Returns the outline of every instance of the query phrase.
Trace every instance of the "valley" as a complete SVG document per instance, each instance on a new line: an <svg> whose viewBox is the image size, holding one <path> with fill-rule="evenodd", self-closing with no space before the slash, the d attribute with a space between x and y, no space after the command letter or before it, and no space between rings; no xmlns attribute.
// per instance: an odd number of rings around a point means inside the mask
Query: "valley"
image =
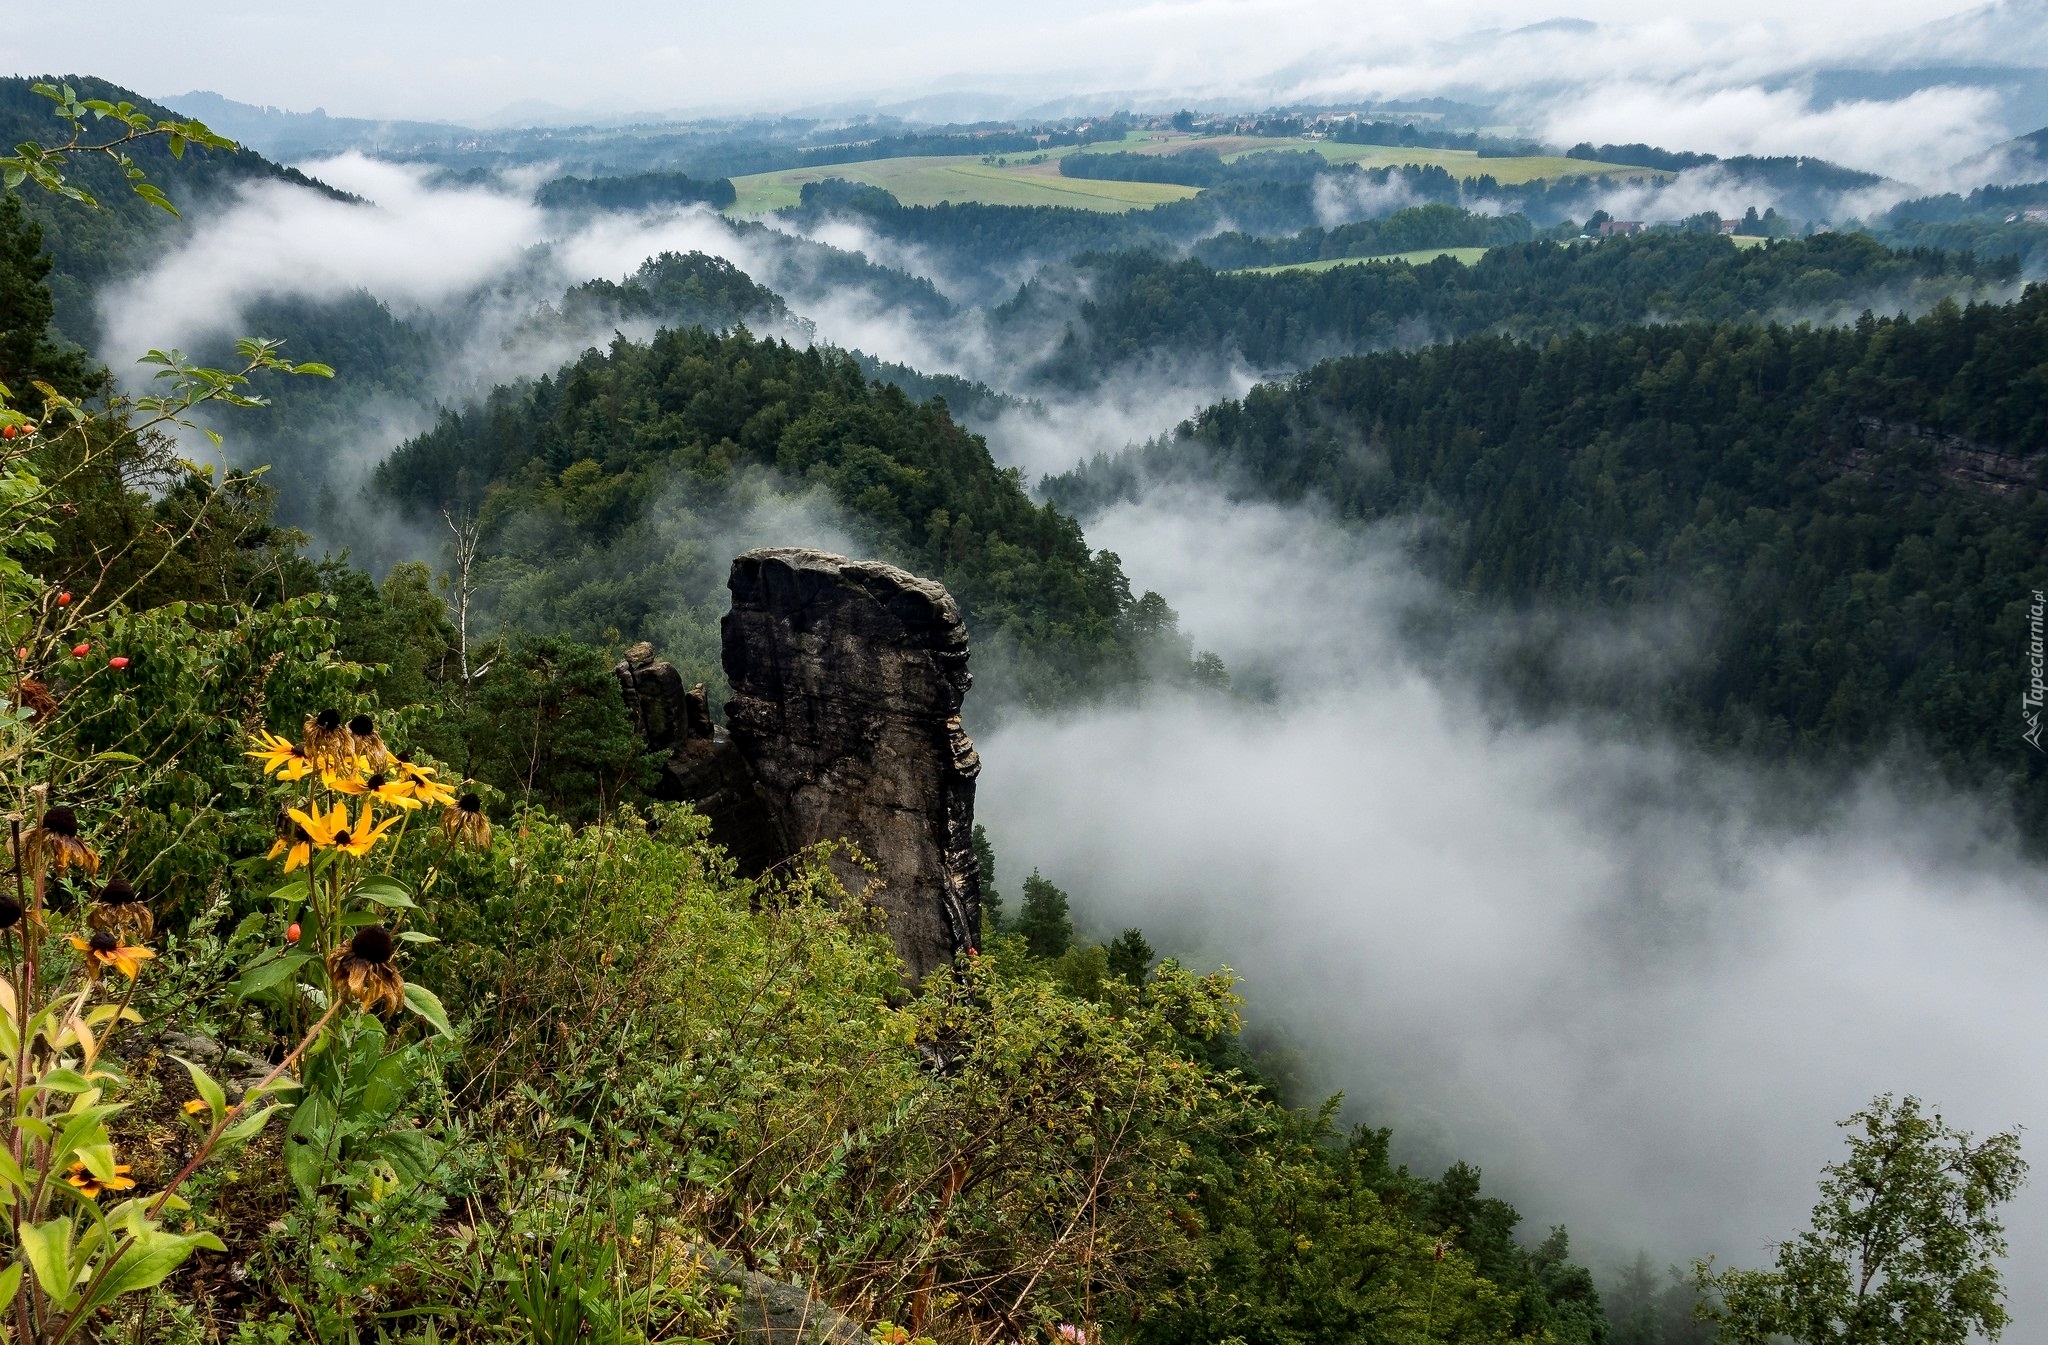
<svg viewBox="0 0 2048 1345"><path fill-rule="evenodd" d="M1937 166L1872 150L1846 163L1721 141L1602 143L1503 105L1338 99L1200 110L1178 98L954 123L816 110L503 129L206 105L309 145L286 161L205 144L176 103L75 79L107 114L0 78L7 141L141 130L60 164L91 202L15 177L0 204L1 513L0 614L18 644L11 788L36 816L22 931L64 991L130 1028L101 1087L136 1097L50 1185L113 1190L112 1154L191 1211L150 1227L165 1274L81 1310L109 1331L185 1345L313 1339L770 1342L775 1299L847 1340L1092 1345L1694 1345L1798 1334L1794 1246L1847 1257L1812 1200L1859 1142L1919 1145L1979 1202L1962 1333L2025 1335L2048 1309L2048 1203L2023 1183L2017 1126L2036 1125L2048 761L2023 736L2048 553L2048 170L1988 130ZM67 1291L32 1264L15 1333L54 1343ZM268 1125L231 1138L267 1055L288 1084ZM178 210L135 196L123 151Z"/></svg>

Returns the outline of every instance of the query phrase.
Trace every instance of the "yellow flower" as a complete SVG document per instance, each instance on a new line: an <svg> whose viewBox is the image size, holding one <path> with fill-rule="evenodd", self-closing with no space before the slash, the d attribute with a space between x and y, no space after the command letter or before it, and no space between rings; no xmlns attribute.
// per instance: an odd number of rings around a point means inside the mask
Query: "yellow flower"
<svg viewBox="0 0 2048 1345"><path fill-rule="evenodd" d="M183 1110L187 1115L198 1116L210 1112L210 1105L202 1098L193 1098L182 1104Z"/></svg>
<svg viewBox="0 0 2048 1345"><path fill-rule="evenodd" d="M362 780L328 777L327 786L336 792L353 796L365 796L392 808L415 810L422 806L421 801L414 797L415 787L405 779L394 779L379 771Z"/></svg>
<svg viewBox="0 0 2048 1345"><path fill-rule="evenodd" d="M357 822L351 825L346 803L337 802L324 817L317 813L309 814L298 809L289 810L288 816L304 829L314 849L334 848L359 857L366 855L396 822L395 815L376 823L370 801L366 798Z"/></svg>
<svg viewBox="0 0 2048 1345"><path fill-rule="evenodd" d="M119 1191L131 1189L136 1185L135 1181L125 1175L131 1170L128 1164L116 1164L113 1169L114 1175L103 1179L92 1173L83 1161L77 1161L71 1165L65 1177L66 1182L76 1188L89 1199L95 1199L105 1191Z"/></svg>
<svg viewBox="0 0 2048 1345"><path fill-rule="evenodd" d="M93 934L89 939L71 935L70 942L84 956L89 978L97 982L110 966L132 980L138 976L141 962L154 958L154 952L146 947L127 945L116 933L101 931Z"/></svg>
<svg viewBox="0 0 2048 1345"><path fill-rule="evenodd" d="M455 796L447 786L432 780L437 768L414 764L406 754L400 753L393 760L393 767L399 776L412 786L412 796L425 805L445 808L455 804Z"/></svg>
<svg viewBox="0 0 2048 1345"><path fill-rule="evenodd" d="M279 837L272 846L267 857L274 860L282 856L286 857L285 872L289 873L309 863L311 857L312 839L302 825L292 820L289 835Z"/></svg>
<svg viewBox="0 0 2048 1345"><path fill-rule="evenodd" d="M265 730L256 735L257 748L245 750L245 754L258 759L266 775L275 775L282 781L296 782L312 772L314 766L307 754L289 740Z"/></svg>

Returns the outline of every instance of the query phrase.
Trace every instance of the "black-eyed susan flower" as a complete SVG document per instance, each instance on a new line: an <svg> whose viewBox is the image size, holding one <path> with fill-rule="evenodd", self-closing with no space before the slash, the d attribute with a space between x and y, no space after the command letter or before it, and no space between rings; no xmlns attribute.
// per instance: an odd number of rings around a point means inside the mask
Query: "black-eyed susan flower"
<svg viewBox="0 0 2048 1345"><path fill-rule="evenodd" d="M245 754L257 759L265 775L274 775L283 781L294 782L304 778L315 769L313 762L306 752L288 739L264 730L256 735L257 748L245 750Z"/></svg>
<svg viewBox="0 0 2048 1345"><path fill-rule="evenodd" d="M398 753L393 758L392 770L412 786L412 796L425 805L444 808L453 806L456 801L455 795L447 786L435 781L436 768L413 763L406 753Z"/></svg>
<svg viewBox="0 0 2048 1345"><path fill-rule="evenodd" d="M372 804L366 799L355 822L351 823L346 803L338 801L324 817L317 812L310 814L296 808L289 810L288 817L306 831L312 849L334 848L358 857L365 856L396 822L396 816L375 822Z"/></svg>
<svg viewBox="0 0 2048 1345"><path fill-rule="evenodd" d="M83 1161L75 1161L64 1176L67 1183L77 1189L88 1199L97 1199L103 1192L128 1190L135 1187L136 1182L126 1175L132 1169L126 1164L114 1164L112 1176L102 1178L92 1172Z"/></svg>
<svg viewBox="0 0 2048 1345"><path fill-rule="evenodd" d="M423 804L414 795L414 786L407 780L388 775L380 771L359 780L345 777L328 777L327 786L336 792L353 796L362 796L388 807L410 811L420 808Z"/></svg>
<svg viewBox="0 0 2048 1345"><path fill-rule="evenodd" d="M444 812L442 822L444 832L453 840L468 844L478 849L488 849L491 844L491 827L479 796L473 792L465 794L451 807Z"/></svg>
<svg viewBox="0 0 2048 1345"><path fill-rule="evenodd" d="M120 878L112 878L103 886L87 913L87 923L94 930L119 934L132 933L141 938L147 938L153 931L153 916L147 904L141 900L130 883Z"/></svg>
<svg viewBox="0 0 2048 1345"><path fill-rule="evenodd" d="M69 807L57 806L46 810L39 824L23 839L30 863L44 873L59 874L75 866L90 875L98 871L99 857L79 839L79 824L76 814Z"/></svg>
<svg viewBox="0 0 2048 1345"><path fill-rule="evenodd" d="M312 847L312 838L303 826L288 816L283 819L282 834L276 839L267 855L269 859L285 858L285 872L289 873L310 863Z"/></svg>
<svg viewBox="0 0 2048 1345"><path fill-rule="evenodd" d="M347 729L339 710L329 708L307 718L303 727L304 753L316 768L328 771L342 771L354 768L354 757Z"/></svg>
<svg viewBox="0 0 2048 1345"><path fill-rule="evenodd" d="M70 942L83 955L89 978L97 983L109 967L132 980L138 977L141 963L154 958L154 952L148 948L127 944L118 934L100 930L87 938L72 936Z"/></svg>
<svg viewBox="0 0 2048 1345"><path fill-rule="evenodd" d="M347 944L337 948L329 955L326 964L333 993L353 1002L366 1011L379 1011L382 1005L395 1012L404 1003L404 981L392 962L396 945L391 932L383 926L368 926L359 930Z"/></svg>

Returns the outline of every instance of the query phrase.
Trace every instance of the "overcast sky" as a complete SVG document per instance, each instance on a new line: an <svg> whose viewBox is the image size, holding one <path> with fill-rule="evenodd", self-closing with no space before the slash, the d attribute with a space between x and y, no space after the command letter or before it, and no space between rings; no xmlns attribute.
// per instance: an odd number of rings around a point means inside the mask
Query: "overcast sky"
<svg viewBox="0 0 2048 1345"><path fill-rule="evenodd" d="M0 68L16 72L92 71L156 97L204 88L246 102L343 115L483 120L529 98L586 111L801 107L855 96L972 88L1039 96L1107 90L1326 94L1403 96L1448 78L1527 76L1529 63L1474 71L1460 37L1569 16L1628 28L1614 54L1663 74L1689 58L1762 67L1963 11L1949 0L1811 0L1789 15L1781 0L1670 0L1652 7L1629 0L1429 0L1398 9L1328 0L1044 0L1028 5L980 5L950 0L758 0L747 5L621 0L599 6L525 0L363 0L347 6L282 5L241 0L202 7L207 22L170 21L160 6L112 0L88 6L23 6L0 33Z"/></svg>

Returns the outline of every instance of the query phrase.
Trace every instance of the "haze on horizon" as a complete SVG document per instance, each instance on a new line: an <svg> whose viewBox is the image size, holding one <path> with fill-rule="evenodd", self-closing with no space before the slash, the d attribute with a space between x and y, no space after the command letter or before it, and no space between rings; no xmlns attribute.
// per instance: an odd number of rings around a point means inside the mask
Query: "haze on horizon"
<svg viewBox="0 0 2048 1345"><path fill-rule="evenodd" d="M1966 11L1953 0L1822 0L1791 15L1764 0L1678 0L1650 11L1618 0L1435 0L1393 14L1325 0L1057 0L1025 10L889 0L854 7L779 0L745 9L629 0L597 11L527 0L418 6L374 0L339 11L228 3L209 24L170 24L132 0L82 10L44 7L18 16L0 38L0 67L15 72L89 71L160 98L203 88L243 102L355 117L437 119L480 125L550 109L591 118L894 103L968 92L1029 106L1077 96L1157 101L1181 95L1256 105L1293 99L1396 98L1474 91L1510 96L1536 78L1587 86L1642 80L1679 85L1682 92L1778 78L1820 61L1843 59L1884 67L1924 44L1925 26ZM1538 40L1570 47L1538 65L1503 34L1566 17L1602 26L1559 25ZM1977 55L1999 63L2036 64L2028 53L1994 41Z"/></svg>

